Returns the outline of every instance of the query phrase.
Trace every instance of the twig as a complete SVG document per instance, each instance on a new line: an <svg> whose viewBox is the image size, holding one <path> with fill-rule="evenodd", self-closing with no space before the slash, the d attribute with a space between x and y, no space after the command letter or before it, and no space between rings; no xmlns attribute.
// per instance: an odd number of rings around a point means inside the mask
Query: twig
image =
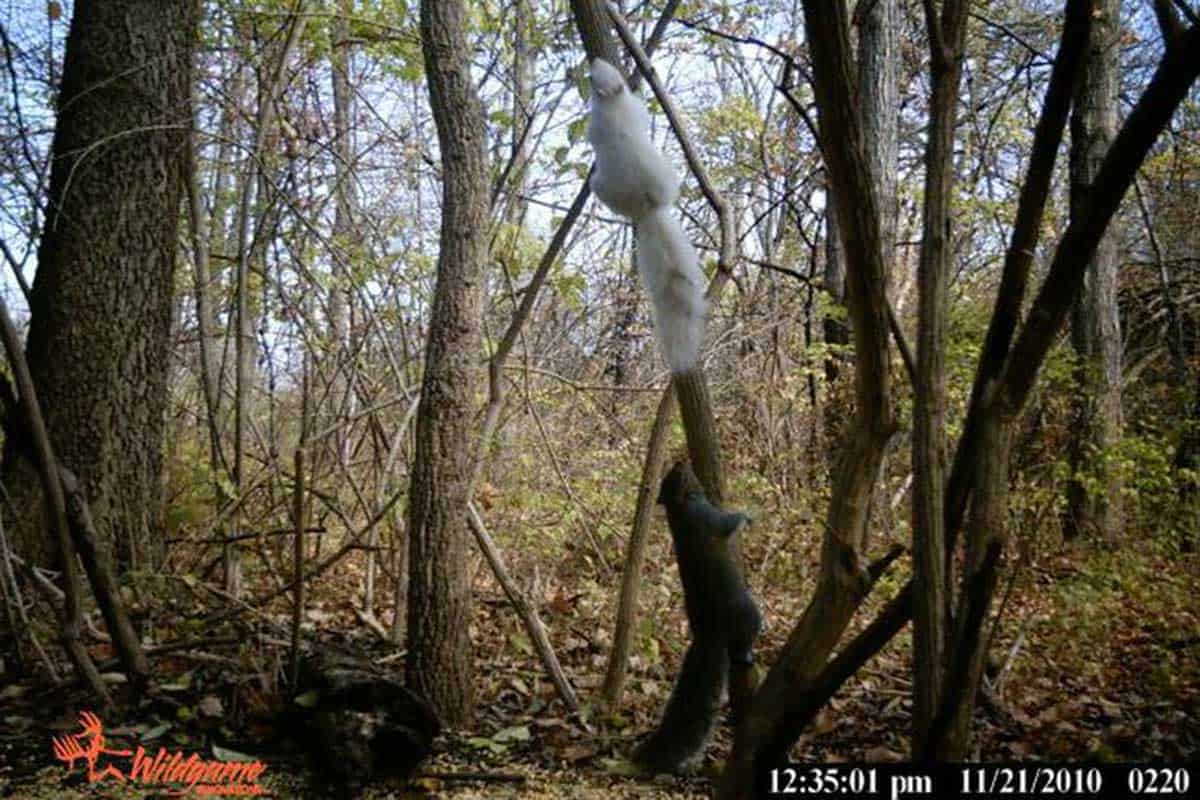
<svg viewBox="0 0 1200 800"><path fill-rule="evenodd" d="M980 22L986 27L992 28L1000 32L1018 44L1045 65L1053 65L1054 59L1008 26L1002 23L993 20L977 12L970 12L969 16L973 19Z"/></svg>
<svg viewBox="0 0 1200 800"><path fill-rule="evenodd" d="M21 270L21 266L2 237L0 237L0 249L11 268L17 282L27 303L31 303L31 290L26 278Z"/></svg>
<svg viewBox="0 0 1200 800"><path fill-rule="evenodd" d="M900 355L911 384L915 387L916 381L916 367L913 355L890 299L885 297L889 326L894 341Z"/></svg>
<svg viewBox="0 0 1200 800"><path fill-rule="evenodd" d="M659 102L681 147L690 170L700 185L702 193L717 215L720 223L722 244L718 264L723 273L732 272L733 251L736 241L734 222L728 202L721 193L717 191L697 153L670 95L665 90L645 51L641 47L618 7L610 1L607 8L615 28Z"/></svg>
<svg viewBox="0 0 1200 800"><path fill-rule="evenodd" d="M575 691L562 669L551 645L544 626L539 619L536 609L512 579L503 562L502 556L488 532L474 503L469 501L467 510L469 525L484 555L510 603L521 619L539 656L559 695L572 713L578 711L579 705Z"/></svg>
<svg viewBox="0 0 1200 800"><path fill-rule="evenodd" d="M1175 0L1175 3L1180 12L1194 25L1200 25L1200 15L1184 0Z"/></svg>
<svg viewBox="0 0 1200 800"><path fill-rule="evenodd" d="M64 600L61 612L61 641L72 661L79 676L93 691L105 709L112 708L113 701L94 663L79 637L81 616L80 587L76 569L76 555L68 529L66 505L62 483L58 477L57 463L48 436L27 362L15 327L5 304L0 297L0 334L19 392L19 403L25 429L29 436L49 511L52 539L63 573Z"/></svg>
<svg viewBox="0 0 1200 800"><path fill-rule="evenodd" d="M1005 677L1013 664L1025 640L1028 626L1033 616L1026 616L1016 638L1010 648L993 684L993 690L997 697L1001 697Z"/></svg>
<svg viewBox="0 0 1200 800"><path fill-rule="evenodd" d="M293 600L289 672L290 682L294 692L298 686L300 654L300 634L304 597L304 578L303 574L305 521L304 508L304 448L300 446L295 449L294 461L293 521L295 526L293 548Z"/></svg>
<svg viewBox="0 0 1200 800"><path fill-rule="evenodd" d="M354 612L359 621L368 627L381 641L391 644L393 640L378 618L372 612L356 607L355 606Z"/></svg>

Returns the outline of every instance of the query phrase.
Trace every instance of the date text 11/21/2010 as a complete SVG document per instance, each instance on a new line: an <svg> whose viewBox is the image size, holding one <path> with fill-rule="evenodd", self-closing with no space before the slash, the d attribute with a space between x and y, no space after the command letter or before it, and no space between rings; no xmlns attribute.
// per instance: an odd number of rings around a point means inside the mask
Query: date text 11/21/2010
<svg viewBox="0 0 1200 800"><path fill-rule="evenodd" d="M894 799L924 796L974 798L978 799L1035 797L1048 798L1137 797L1145 795L1187 798L1193 783L1190 767L1125 764L990 764L968 765L961 764L919 765L898 763L863 765L811 765L795 764L767 770L760 794L773 797L800 796L813 798L876 797Z"/></svg>

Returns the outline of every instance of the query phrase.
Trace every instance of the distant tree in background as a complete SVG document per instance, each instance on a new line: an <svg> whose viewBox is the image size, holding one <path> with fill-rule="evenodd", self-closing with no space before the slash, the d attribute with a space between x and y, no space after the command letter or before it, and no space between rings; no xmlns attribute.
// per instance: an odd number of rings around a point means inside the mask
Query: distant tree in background
<svg viewBox="0 0 1200 800"><path fill-rule="evenodd" d="M1063 537L1070 539L1090 533L1110 542L1118 538L1123 528L1122 480L1113 450L1120 441L1122 428L1122 341L1118 302L1118 270L1120 263L1117 232L1111 229L1102 239L1088 270L1082 292L1071 309L1071 341L1076 357L1074 409L1075 418L1070 440L1070 463L1074 476L1067 484L1067 507L1063 523ZM1070 213L1073 219L1083 211L1089 191L1118 127L1118 98L1121 31L1121 0L1102 0L1096 5L1083 78L1077 88L1071 116ZM1096 480L1090 491L1088 475Z"/></svg>

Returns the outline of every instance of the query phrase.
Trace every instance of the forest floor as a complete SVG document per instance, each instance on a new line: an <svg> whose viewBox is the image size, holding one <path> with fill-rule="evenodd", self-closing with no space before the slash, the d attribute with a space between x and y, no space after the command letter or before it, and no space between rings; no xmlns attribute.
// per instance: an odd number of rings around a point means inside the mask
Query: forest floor
<svg viewBox="0 0 1200 800"><path fill-rule="evenodd" d="M1118 551L1083 548L1025 561L1016 569L995 636L992 701L980 706L975 724L976 757L983 760L1134 761L1195 762L1200 753L1200 557L1167 553L1145 539ZM421 767L423 777L402 786L374 784L363 797L706 797L731 740L728 726L721 726L703 768L694 777L651 780L631 774L623 755L655 723L678 660L678 641L672 641L651 668L644 654L635 657L621 713L566 715L541 671L520 626L491 581L481 574L476 584L480 609L473 624L479 711L474 731L441 736L435 757ZM275 797L325 797L311 782L303 759L278 746L281 739L297 735L273 723L285 653L286 607L248 613L213 630L200 627L199 617L225 607L223 600L189 580L156 599L154 608L174 607L171 619L155 621L180 639L199 637L208 643L154 659L158 679L171 704L150 703L123 720L104 720L110 746L167 747L213 759L223 748L258 755L268 767L261 785ZM108 779L89 785L82 763L70 769L55 759L50 738L75 730L86 704L81 694L18 681L0 687L0 796L16 798L163 797ZM887 761L906 759L909 716L908 630L845 686L799 742L793 756L806 762ZM601 685L612 613L607 594L586 590L548 597L542 613L565 667L585 702ZM400 653L361 623L350 603L361 578L354 563L323 579L307 618L320 647L354 652L384 664L401 665ZM768 620L795 620L804 598L793 591L759 586ZM894 590L908 569L902 562L883 580L857 622L861 625ZM776 621L764 634L762 653L771 654L786 638L786 626ZM110 653L102 643L93 652L101 660Z"/></svg>

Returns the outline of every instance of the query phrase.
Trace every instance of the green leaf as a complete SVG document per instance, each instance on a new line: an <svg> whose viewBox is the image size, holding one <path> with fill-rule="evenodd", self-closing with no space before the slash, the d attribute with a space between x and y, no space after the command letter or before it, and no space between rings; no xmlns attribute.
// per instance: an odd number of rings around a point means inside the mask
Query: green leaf
<svg viewBox="0 0 1200 800"><path fill-rule="evenodd" d="M211 749L213 754L219 761L232 762L253 762L257 760L255 757L230 749L224 748L214 744Z"/></svg>
<svg viewBox="0 0 1200 800"><path fill-rule="evenodd" d="M568 139L571 143L575 143L584 139L586 133L588 117L579 117L570 123L567 130Z"/></svg>
<svg viewBox="0 0 1200 800"><path fill-rule="evenodd" d="M155 726L139 737L141 742L152 741L160 737L173 727L173 723L168 721Z"/></svg>
<svg viewBox="0 0 1200 800"><path fill-rule="evenodd" d="M496 733L491 739L496 742L507 742L530 741L532 737L528 726L511 726Z"/></svg>

